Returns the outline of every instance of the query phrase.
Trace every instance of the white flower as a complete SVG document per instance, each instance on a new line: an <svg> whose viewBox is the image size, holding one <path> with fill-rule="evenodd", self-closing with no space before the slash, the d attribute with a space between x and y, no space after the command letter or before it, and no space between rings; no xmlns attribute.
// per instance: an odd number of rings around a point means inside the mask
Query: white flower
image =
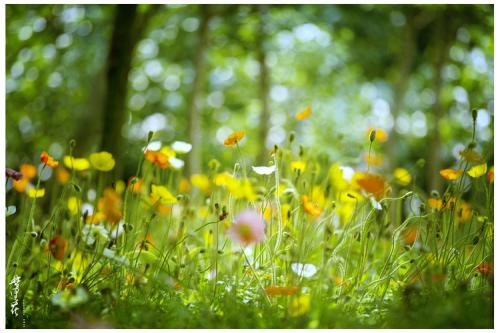
<svg viewBox="0 0 500 333"><path fill-rule="evenodd" d="M161 149L162 145L161 141L151 141L147 146L143 147L143 150L157 151Z"/></svg>
<svg viewBox="0 0 500 333"><path fill-rule="evenodd" d="M376 200L372 197L370 197L370 200L373 208L378 210L382 210L382 205Z"/></svg>
<svg viewBox="0 0 500 333"><path fill-rule="evenodd" d="M258 174L261 175L269 175L275 172L276 170L276 166L274 165L270 166L256 166L258 167L252 166L253 171Z"/></svg>
<svg viewBox="0 0 500 333"><path fill-rule="evenodd" d="M312 264L292 263L291 266L292 271L298 275L302 277L310 278L311 277L316 274L317 270L317 268Z"/></svg>
<svg viewBox="0 0 500 333"><path fill-rule="evenodd" d="M114 240L115 239L119 237L120 237L124 230L124 223L122 222L120 222L117 227L112 230L111 232L111 236Z"/></svg>
<svg viewBox="0 0 500 333"><path fill-rule="evenodd" d="M175 157L170 157L169 160L170 165L175 169L181 169L184 165L184 161Z"/></svg>
<svg viewBox="0 0 500 333"><path fill-rule="evenodd" d="M88 295L84 288L78 286L74 292L68 289L61 290L51 296L51 302L55 305L60 306L63 311L65 311L73 307L86 302L88 299Z"/></svg>
<svg viewBox="0 0 500 333"><path fill-rule="evenodd" d="M96 238L101 238L104 240L108 240L108 232L104 226L100 224L86 224L82 229L82 239L87 243L85 244L91 245L95 243Z"/></svg>
<svg viewBox="0 0 500 333"><path fill-rule="evenodd" d="M104 256L117 262L126 265L128 265L128 260L126 257L122 256L116 256L114 251L110 249L106 248L105 248L103 252L103 254Z"/></svg>
<svg viewBox="0 0 500 333"><path fill-rule="evenodd" d="M192 145L189 143L181 141L175 141L171 146L171 147L176 153L183 154L190 152L192 148Z"/></svg>

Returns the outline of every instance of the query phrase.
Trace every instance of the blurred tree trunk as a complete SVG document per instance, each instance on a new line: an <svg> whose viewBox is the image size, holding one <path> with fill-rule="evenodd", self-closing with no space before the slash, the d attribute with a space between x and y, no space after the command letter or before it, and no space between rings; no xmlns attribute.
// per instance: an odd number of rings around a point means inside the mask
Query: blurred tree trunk
<svg viewBox="0 0 500 333"><path fill-rule="evenodd" d="M205 56L208 43L208 26L210 18L210 10L209 5L200 5L200 27L198 31L198 42L195 55L194 64L195 75L190 98L188 103L189 140L192 145L192 149L189 155L188 166L187 170L189 175L200 172L201 168L201 146L202 142L201 113L201 104L200 100L203 90L203 86L205 70Z"/></svg>
<svg viewBox="0 0 500 333"><path fill-rule="evenodd" d="M126 119L126 107L128 80L128 75L131 68L131 64L135 47L142 35L146 27L148 22L157 9L159 5L154 5L144 6L146 9L140 12L137 5L133 4L117 5L116 10L107 62L106 77L106 84L102 114L102 132L101 149L112 153L115 158L116 164L114 171L115 175L121 176L123 166L122 159L123 151L122 147L126 145L123 142L122 130Z"/></svg>
<svg viewBox="0 0 500 333"><path fill-rule="evenodd" d="M445 107L443 104L441 95L443 83L442 76L442 70L446 62L453 37L456 32L456 27L454 27L450 19L449 10L446 10L436 21L436 25L434 31L434 43L431 47L433 52L434 79L432 84L435 97L435 101L431 109L430 117L431 131L427 145L428 149L427 167L428 189L430 191L434 189L440 190L442 183L440 180L439 170L441 169L441 160L440 156L441 144L441 136L439 124L445 112Z"/></svg>
<svg viewBox="0 0 500 333"><path fill-rule="evenodd" d="M103 123L103 128L101 145L101 149L112 153L116 161L115 174L121 175L122 135L122 130L126 117L126 103L128 80L128 76L130 69L134 47L137 41L134 37L134 29L137 16L137 5L117 5L110 47L108 55L105 94L104 98Z"/></svg>
<svg viewBox="0 0 500 333"><path fill-rule="evenodd" d="M263 164L267 162L268 154L267 155L266 140L269 129L269 120L270 116L269 103L269 70L266 64L266 49L265 47L267 38L265 25L267 14L267 5L259 5L259 33L257 39L257 54L260 70L259 93L261 101L262 107L260 118L259 139L259 151L257 160L259 164Z"/></svg>

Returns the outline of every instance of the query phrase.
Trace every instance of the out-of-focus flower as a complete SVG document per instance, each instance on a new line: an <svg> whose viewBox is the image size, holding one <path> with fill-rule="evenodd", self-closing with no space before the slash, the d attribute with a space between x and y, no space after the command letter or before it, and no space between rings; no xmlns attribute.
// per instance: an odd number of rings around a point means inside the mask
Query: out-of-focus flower
<svg viewBox="0 0 500 333"><path fill-rule="evenodd" d="M384 142L388 140L388 135L386 131L382 129L378 128L368 128L365 133L366 133L366 137L370 137L373 130L375 133L374 141L380 142Z"/></svg>
<svg viewBox="0 0 500 333"><path fill-rule="evenodd" d="M372 153L370 154L366 154L364 155L364 159L368 165L373 166L380 166L383 164L384 160L383 156Z"/></svg>
<svg viewBox="0 0 500 333"><path fill-rule="evenodd" d="M82 229L82 236L81 236L84 242L89 245L93 245L97 239L104 241L110 240L109 239L109 234L107 230L103 225L99 224L86 224Z"/></svg>
<svg viewBox="0 0 500 333"><path fill-rule="evenodd" d="M177 201L176 197L172 195L166 187L157 185L151 185L151 196L154 201L160 200L158 201L162 204L173 204L177 202Z"/></svg>
<svg viewBox="0 0 500 333"><path fill-rule="evenodd" d="M69 180L71 176L69 172L63 167L58 167L55 172L56 178L58 182L62 184L66 184Z"/></svg>
<svg viewBox="0 0 500 333"><path fill-rule="evenodd" d="M301 160L296 160L298 161L292 161L290 164L290 168L291 166L292 171L297 172L303 173L306 167L306 166L305 162Z"/></svg>
<svg viewBox="0 0 500 333"><path fill-rule="evenodd" d="M247 245L251 244L258 243L265 239L265 223L261 215L256 211L252 209L247 209L242 212L235 218L235 222L226 230L226 233L231 240L235 242L243 245Z"/></svg>
<svg viewBox="0 0 500 333"><path fill-rule="evenodd" d="M418 229L415 227L408 227L404 232L403 234L404 242L407 245L411 245L416 241L418 233Z"/></svg>
<svg viewBox="0 0 500 333"><path fill-rule="evenodd" d="M185 179L187 178L183 178L179 181L178 188L179 188L179 192L184 193L186 193L190 191L190 185L189 180Z"/></svg>
<svg viewBox="0 0 500 333"><path fill-rule="evenodd" d="M465 160L471 163L475 164L479 164L483 162L483 159L481 155L473 149L469 148L467 148L459 153Z"/></svg>
<svg viewBox="0 0 500 333"><path fill-rule="evenodd" d="M401 185L405 186L411 183L412 179L412 177L408 170L404 168L396 168L393 173L395 180Z"/></svg>
<svg viewBox="0 0 500 333"><path fill-rule="evenodd" d="M295 115L295 118L298 120L302 120L306 119L312 114L312 110L311 106L307 106L305 109L299 112Z"/></svg>
<svg viewBox="0 0 500 333"><path fill-rule="evenodd" d="M445 179L451 181L457 180L462 174L463 172L463 170L448 169L444 169L440 171L440 175Z"/></svg>
<svg viewBox="0 0 500 333"><path fill-rule="evenodd" d="M276 170L276 166L274 165L270 166L252 166L253 171L258 174L261 175L269 175L275 172Z"/></svg>
<svg viewBox="0 0 500 333"><path fill-rule="evenodd" d="M69 197L67 203L67 207L71 214L73 215L77 215L79 212L79 211L81 204L81 200L78 198L74 196L70 196L72 197Z"/></svg>
<svg viewBox="0 0 500 333"><path fill-rule="evenodd" d="M113 157L109 152L103 151L102 152L94 153L90 154L89 158L91 163L94 168L100 171L106 172L111 170L113 169L115 165L115 161Z"/></svg>
<svg viewBox="0 0 500 333"><path fill-rule="evenodd" d="M495 167L491 166L488 172L487 177L489 182L492 183L494 182L494 168Z"/></svg>
<svg viewBox="0 0 500 333"><path fill-rule="evenodd" d="M265 291L268 296L289 296L294 295L299 291L299 287L295 286L280 286L272 285L265 288Z"/></svg>
<svg viewBox="0 0 500 333"><path fill-rule="evenodd" d="M301 277L309 278L313 276L317 273L317 269L315 265L306 263L307 264L299 263L292 263L291 266L291 270L296 274Z"/></svg>
<svg viewBox="0 0 500 333"><path fill-rule="evenodd" d="M56 160L45 151L42 151L41 155L40 156L40 161L45 165L51 168L54 168L58 166L59 164L60 163Z"/></svg>
<svg viewBox="0 0 500 333"><path fill-rule="evenodd" d="M173 169L178 170L182 169L184 166L184 161L175 157L170 157L168 160L170 164Z"/></svg>
<svg viewBox="0 0 500 333"><path fill-rule="evenodd" d="M63 161L64 164L67 168L72 169L76 171L83 171L87 170L90 166L90 165L89 161L85 158L75 158L71 156L64 156Z"/></svg>
<svg viewBox="0 0 500 333"><path fill-rule="evenodd" d="M103 195L98 202L98 207L99 211L105 215L107 221L113 225L120 221L122 217L121 206L122 208L122 201L119 195L111 188L106 188Z"/></svg>
<svg viewBox="0 0 500 333"><path fill-rule="evenodd" d="M58 292L51 296L51 301L53 305L60 306L61 310L66 311L81 304L85 303L88 299L88 295L84 288L78 287L74 289L69 289L59 290Z"/></svg>
<svg viewBox="0 0 500 333"><path fill-rule="evenodd" d="M489 275L494 272L493 268L493 265L489 263L485 262L483 262L476 267L476 271L485 276Z"/></svg>
<svg viewBox="0 0 500 333"><path fill-rule="evenodd" d="M45 189L43 188L36 189L35 187L30 187L28 190L27 195L31 198L40 198L44 196L45 194Z"/></svg>
<svg viewBox="0 0 500 333"><path fill-rule="evenodd" d="M146 150L145 153L145 159L157 166L164 169L169 167L169 163L168 158L165 154L159 151L154 151Z"/></svg>
<svg viewBox="0 0 500 333"><path fill-rule="evenodd" d="M198 188L203 192L206 194L210 193L211 187L210 182L207 176L203 174L193 174L191 177L191 181L192 185Z"/></svg>
<svg viewBox="0 0 500 333"><path fill-rule="evenodd" d="M128 181L129 189L130 190L137 193L141 191L143 187L143 184L140 178L133 176L131 177L130 177Z"/></svg>
<svg viewBox="0 0 500 333"><path fill-rule="evenodd" d="M61 261L64 259L66 250L67 250L69 242L61 236L60 235L56 235L50 240L49 244L49 248L50 252L55 259Z"/></svg>
<svg viewBox="0 0 500 333"><path fill-rule="evenodd" d="M472 208L470 204L461 200L460 200L457 205L456 210L458 217L459 224L460 223L465 223L471 219L472 215Z"/></svg>
<svg viewBox="0 0 500 333"><path fill-rule="evenodd" d="M302 203L304 211L309 215L313 217L317 217L320 215L321 215L322 210L321 209L316 203L311 202L308 196L304 195L302 197Z"/></svg>
<svg viewBox="0 0 500 333"><path fill-rule="evenodd" d="M441 199L437 198L429 198L428 201L428 206L432 209L438 209L438 210L442 208L443 206L443 201Z"/></svg>
<svg viewBox="0 0 500 333"><path fill-rule="evenodd" d="M468 175L473 178L477 178L483 176L487 171L487 164L485 163L478 165L475 166L470 168L467 172Z"/></svg>
<svg viewBox="0 0 500 333"><path fill-rule="evenodd" d="M31 179L35 177L37 174L37 170L36 166L29 164L21 164L20 168L20 172L23 176L22 179L17 180L13 180L13 188L18 192L24 192Z"/></svg>
<svg viewBox="0 0 500 333"><path fill-rule="evenodd" d="M289 307L289 312L292 317L297 317L301 316L305 314L309 311L310 308L311 298L309 294L304 294L292 299L292 300Z"/></svg>
<svg viewBox="0 0 500 333"><path fill-rule="evenodd" d="M181 141L175 141L171 146L171 147L176 153L183 154L190 152L192 148L192 145L189 143Z"/></svg>
<svg viewBox="0 0 500 333"><path fill-rule="evenodd" d="M245 132L243 131L238 131L231 133L224 141L224 145L227 146L232 146L236 144L245 136Z"/></svg>
<svg viewBox="0 0 500 333"><path fill-rule="evenodd" d="M375 199L379 200L383 197L385 189L385 180L381 176L373 174L367 173L362 173L357 176L356 181L359 186L366 192L373 195Z"/></svg>

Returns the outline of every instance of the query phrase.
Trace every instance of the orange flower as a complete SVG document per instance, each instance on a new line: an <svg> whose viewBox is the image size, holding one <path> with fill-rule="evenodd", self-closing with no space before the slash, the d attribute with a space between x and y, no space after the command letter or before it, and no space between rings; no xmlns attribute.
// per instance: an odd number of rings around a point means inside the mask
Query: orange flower
<svg viewBox="0 0 500 333"><path fill-rule="evenodd" d="M272 285L265 288L265 290L266 294L270 296L289 296L294 295L298 292L299 288L296 286L288 286L290 287L284 286L280 286Z"/></svg>
<svg viewBox="0 0 500 333"><path fill-rule="evenodd" d="M35 177L37 173L37 169L36 166L29 164L21 164L20 168L20 172L23 174L23 178L31 179Z"/></svg>
<svg viewBox="0 0 500 333"><path fill-rule="evenodd" d="M187 178L183 178L179 181L179 185L178 185L180 193L185 193L189 192L190 188L190 185L189 180L185 179Z"/></svg>
<svg viewBox="0 0 500 333"><path fill-rule="evenodd" d="M494 172L493 165L488 172L487 174L487 178L490 183L493 183L494 181Z"/></svg>
<svg viewBox="0 0 500 333"><path fill-rule="evenodd" d="M46 151L42 151L41 155L40 156L40 161L47 166L51 168L54 168L58 166L59 164L59 162L49 155Z"/></svg>
<svg viewBox="0 0 500 333"><path fill-rule="evenodd" d="M60 184L65 184L69 181L70 177L70 173L64 168L62 167L58 167L56 170L56 178Z"/></svg>
<svg viewBox="0 0 500 333"><path fill-rule="evenodd" d="M304 211L309 215L313 217L318 217L321 213L322 211L320 207L318 207L318 205L314 203L309 201L309 197L305 195L303 195L302 198Z"/></svg>
<svg viewBox="0 0 500 333"><path fill-rule="evenodd" d="M405 244L410 245L411 245L416 241L417 237L417 228L415 227L410 227L406 229L404 233L404 240Z"/></svg>
<svg viewBox="0 0 500 333"><path fill-rule="evenodd" d="M243 131L236 131L229 135L224 141L224 145L227 146L232 146L236 144L245 136L245 132Z"/></svg>
<svg viewBox="0 0 500 333"><path fill-rule="evenodd" d="M159 151L154 151L146 150L145 155L145 159L158 166L159 167L164 169L169 167L170 165L168 158L166 155Z"/></svg>
<svg viewBox="0 0 500 333"><path fill-rule="evenodd" d="M376 199L379 200L381 199L384 193L385 187L385 181L381 176L373 174L365 173L357 180L357 184L364 190L369 193L373 194Z"/></svg>
<svg viewBox="0 0 500 333"><path fill-rule="evenodd" d="M375 141L379 142L383 142L387 141L388 137L388 136L387 132L382 129L378 128L369 128L366 130L366 134L369 138L370 136L372 131L375 131Z"/></svg>
<svg viewBox="0 0 500 333"><path fill-rule="evenodd" d="M476 271L483 275L488 275L492 273L493 273L493 265L489 263L485 262L483 262L477 266Z"/></svg>
<svg viewBox="0 0 500 333"><path fill-rule="evenodd" d="M63 238L63 237L59 235L55 235L50 241L49 244L49 248L50 252L54 257L57 260L61 261L64 259L65 253L68 247L68 241Z"/></svg>
<svg viewBox="0 0 500 333"><path fill-rule="evenodd" d="M445 169L444 169L440 171L440 175L447 180L452 181L456 180L462 175L463 171L464 170Z"/></svg>
<svg viewBox="0 0 500 333"><path fill-rule="evenodd" d="M433 198L429 198L428 201L428 206L433 209L441 209L443 205L443 203L441 199Z"/></svg>
<svg viewBox="0 0 500 333"><path fill-rule="evenodd" d="M311 115L312 111L312 110L311 106L307 106L303 111L299 112L295 115L295 118L298 120L303 120L307 118Z"/></svg>
<svg viewBox="0 0 500 333"><path fill-rule="evenodd" d="M104 196L99 199L98 204L99 211L103 213L109 223L113 225L120 221L122 217L121 207L122 205L122 201L119 195L111 188L107 188L104 192Z"/></svg>
<svg viewBox="0 0 500 333"><path fill-rule="evenodd" d="M138 192L141 190L143 186L142 182L139 177L131 176L128 181L129 189L132 191L137 193Z"/></svg>

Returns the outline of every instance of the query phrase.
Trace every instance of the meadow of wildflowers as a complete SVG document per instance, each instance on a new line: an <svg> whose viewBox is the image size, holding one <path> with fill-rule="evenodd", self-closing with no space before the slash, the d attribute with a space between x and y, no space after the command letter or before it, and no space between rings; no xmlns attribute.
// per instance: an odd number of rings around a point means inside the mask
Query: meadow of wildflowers
<svg viewBox="0 0 500 333"><path fill-rule="evenodd" d="M493 199L494 171L478 148L474 132L464 139L460 159L439 172L446 184L444 191L427 193L417 186L418 170L425 166L422 159L410 169L399 167L389 172L378 168L373 149L388 137L382 129L371 129L366 133L365 144L367 163L360 166L321 159L290 132L287 142L272 149L263 165L249 165L245 150L246 131L244 127L228 136L218 148L231 152L234 164L230 169L223 169L217 160L211 160L205 168L206 172L186 177L183 168L186 157L193 147L188 142L176 141L152 149L149 145L156 136L152 131L144 140L144 149L135 153L141 157L135 173L126 180L112 177L116 162L113 155L105 151L95 152L87 156L75 156L75 140L68 142L63 158L57 159L41 150L39 160L7 168L7 248L6 257L7 327L14 328L360 328L491 328L493 324ZM314 116L314 110L306 106L292 121L303 122ZM474 109L470 115L476 124L477 113Z"/></svg>

